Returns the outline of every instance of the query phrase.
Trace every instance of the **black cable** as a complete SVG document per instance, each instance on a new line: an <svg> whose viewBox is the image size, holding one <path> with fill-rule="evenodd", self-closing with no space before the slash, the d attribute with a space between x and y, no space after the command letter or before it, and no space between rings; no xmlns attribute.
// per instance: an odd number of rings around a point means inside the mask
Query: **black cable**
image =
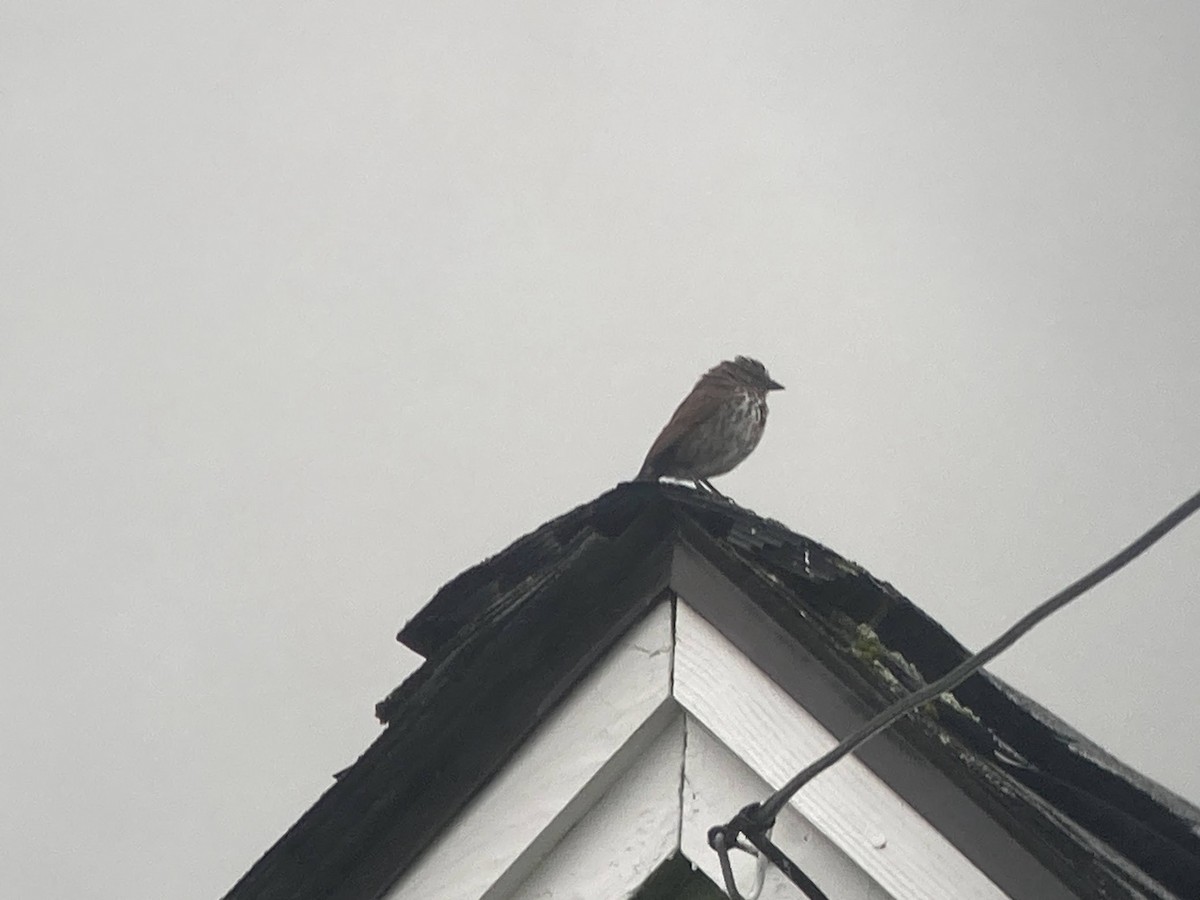
<svg viewBox="0 0 1200 900"><path fill-rule="evenodd" d="M764 854L771 863L778 869L810 900L831 900L828 896L820 889L804 871L785 854L762 832L747 831L746 837L760 853Z"/></svg>

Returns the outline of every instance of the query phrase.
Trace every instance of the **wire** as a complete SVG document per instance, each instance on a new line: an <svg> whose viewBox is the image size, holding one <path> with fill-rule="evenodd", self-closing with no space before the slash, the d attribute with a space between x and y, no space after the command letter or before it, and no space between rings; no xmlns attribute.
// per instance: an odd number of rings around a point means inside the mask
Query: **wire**
<svg viewBox="0 0 1200 900"><path fill-rule="evenodd" d="M1197 492L1121 551L1038 606L1019 620L991 643L940 678L886 709L841 741L838 745L800 772L759 806L751 815L759 825L773 822L782 808L802 786L920 705L952 689L1012 645L1040 622L1125 566L1172 530L1200 507L1200 492Z"/></svg>
<svg viewBox="0 0 1200 900"><path fill-rule="evenodd" d="M756 830L757 826L747 818L749 807L736 815L729 825L712 828L708 835L708 843L717 852L719 863L729 900L758 900L765 883L766 869L768 862L775 865L809 900L829 900L828 896L791 860L770 840L770 827L765 832ZM737 888L730 859L730 846L727 841L729 831L744 833L752 843L752 847L746 846L735 839L732 847L746 851L756 856L755 883L752 891L744 894Z"/></svg>

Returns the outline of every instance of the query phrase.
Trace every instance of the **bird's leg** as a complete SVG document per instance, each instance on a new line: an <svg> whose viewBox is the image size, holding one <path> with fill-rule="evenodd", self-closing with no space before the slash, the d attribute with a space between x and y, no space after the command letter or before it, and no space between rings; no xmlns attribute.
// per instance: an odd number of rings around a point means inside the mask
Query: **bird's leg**
<svg viewBox="0 0 1200 900"><path fill-rule="evenodd" d="M713 495L727 502L732 502L729 498L716 489L707 479L696 479L696 485L701 486Z"/></svg>

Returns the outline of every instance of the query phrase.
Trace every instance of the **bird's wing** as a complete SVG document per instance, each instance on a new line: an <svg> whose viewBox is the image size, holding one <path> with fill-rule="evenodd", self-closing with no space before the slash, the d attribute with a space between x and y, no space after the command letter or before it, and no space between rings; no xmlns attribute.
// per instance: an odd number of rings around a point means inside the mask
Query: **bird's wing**
<svg viewBox="0 0 1200 900"><path fill-rule="evenodd" d="M725 398L722 393L701 381L678 407L648 452L638 478L656 478L668 467L674 458L680 441L684 436L718 414Z"/></svg>

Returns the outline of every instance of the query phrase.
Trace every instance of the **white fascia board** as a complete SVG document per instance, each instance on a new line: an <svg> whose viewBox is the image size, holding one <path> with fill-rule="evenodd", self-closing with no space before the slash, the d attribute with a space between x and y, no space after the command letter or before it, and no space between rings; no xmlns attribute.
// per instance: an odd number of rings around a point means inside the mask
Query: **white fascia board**
<svg viewBox="0 0 1200 900"><path fill-rule="evenodd" d="M678 715L671 697L673 646L671 602L663 602L632 628L580 683L385 896L390 900L499 900L515 891L569 830ZM678 762L674 785L678 798Z"/></svg>
<svg viewBox="0 0 1200 900"><path fill-rule="evenodd" d="M1007 896L928 822L860 761L851 755L810 783L791 801L791 807L890 896L902 900L999 900ZM835 737L680 597L677 602L674 692L676 700L716 738L768 784L777 787L836 744ZM743 797L708 825L728 820L739 808L765 796L757 793ZM802 849L782 841L783 852L800 855Z"/></svg>
<svg viewBox="0 0 1200 900"><path fill-rule="evenodd" d="M553 849L532 874L511 896L509 900L625 900L637 893L650 875L679 849L680 815L680 792L685 742L684 718L677 710L673 719L654 742Z"/></svg>
<svg viewBox="0 0 1200 900"><path fill-rule="evenodd" d="M719 886L724 884L717 856L708 844L707 835L710 827L727 821L751 800L765 797L771 790L765 781L695 719L688 715L681 847L683 854ZM890 896L816 827L788 806L782 809L771 836L828 896L842 900L885 900ZM779 870L765 864L760 900L799 900L800 892ZM745 895L754 890L758 861L748 854L735 851L730 856L738 889Z"/></svg>

